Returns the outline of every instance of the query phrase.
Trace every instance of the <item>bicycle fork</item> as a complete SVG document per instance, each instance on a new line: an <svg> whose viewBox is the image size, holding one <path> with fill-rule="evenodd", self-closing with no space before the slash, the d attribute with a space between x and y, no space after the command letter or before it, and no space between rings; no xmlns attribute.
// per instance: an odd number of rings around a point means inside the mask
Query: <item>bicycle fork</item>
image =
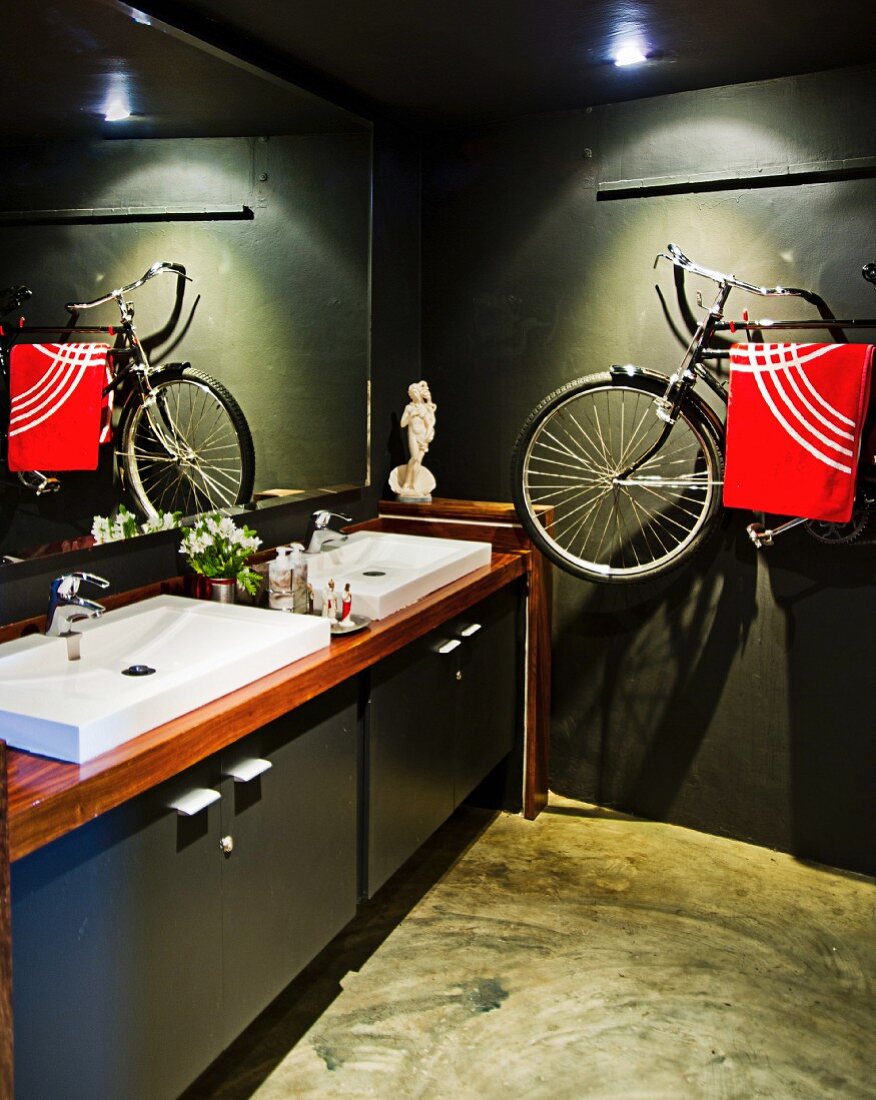
<svg viewBox="0 0 876 1100"><path fill-rule="evenodd" d="M174 426L162 412L159 406L158 395L151 385L150 376L155 369L150 364L137 334L133 323L134 313L133 304L122 299L117 301L122 319L122 327L135 362L127 371L135 376L137 389L150 427L157 440L170 457L180 458L180 449ZM109 385L108 390L123 384L125 375L120 375ZM168 434L168 427L172 434Z"/></svg>
<svg viewBox="0 0 876 1100"><path fill-rule="evenodd" d="M613 480L614 484L621 484L642 467L662 448L669 436L676 421L678 413L692 387L694 376L688 369L682 373L673 375L669 380L665 394L660 398L655 398L655 413L663 422L663 427L656 439L644 452L617 474ZM611 368L611 373L624 374L624 368Z"/></svg>

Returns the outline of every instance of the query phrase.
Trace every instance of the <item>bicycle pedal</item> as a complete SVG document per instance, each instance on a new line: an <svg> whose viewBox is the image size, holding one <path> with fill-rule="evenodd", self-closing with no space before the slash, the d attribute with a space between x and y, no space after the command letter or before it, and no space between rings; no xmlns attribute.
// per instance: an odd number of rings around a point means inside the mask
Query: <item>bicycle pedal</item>
<svg viewBox="0 0 876 1100"><path fill-rule="evenodd" d="M761 524L754 523L747 526L746 531L751 541L757 549L766 548L773 546L773 531L766 528Z"/></svg>
<svg viewBox="0 0 876 1100"><path fill-rule="evenodd" d="M39 471L25 471L18 473L18 478L21 484L39 496L59 491L61 487L60 479L45 475Z"/></svg>

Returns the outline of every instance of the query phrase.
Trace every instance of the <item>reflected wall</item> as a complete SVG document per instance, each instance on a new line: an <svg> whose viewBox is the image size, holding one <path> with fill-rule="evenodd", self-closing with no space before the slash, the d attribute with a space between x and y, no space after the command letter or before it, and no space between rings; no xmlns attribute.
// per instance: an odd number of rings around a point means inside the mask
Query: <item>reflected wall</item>
<svg viewBox="0 0 876 1100"><path fill-rule="evenodd" d="M154 279L136 294L137 326L154 363L187 361L224 383L240 404L252 430L256 452L256 497L271 493L302 495L368 484L372 123L291 84L281 59L268 52L267 60L243 39L212 44L208 21L202 38L112 0L52 0L49 4L11 9L4 24L5 62L0 69L0 98L8 108L0 120L0 144L5 168L0 181L0 286L27 284L35 292L27 308L27 323L53 325L65 322L64 302L94 298L138 277L157 259L184 264L193 278L179 299L173 278ZM110 449L105 447L97 473L65 474L61 493L37 499L0 471L0 552L12 555L89 531L93 514L111 512L121 498ZM122 97L130 115L109 122L107 104ZM112 323L112 304L82 317L83 322ZM33 59L33 41L40 41L39 65Z"/></svg>

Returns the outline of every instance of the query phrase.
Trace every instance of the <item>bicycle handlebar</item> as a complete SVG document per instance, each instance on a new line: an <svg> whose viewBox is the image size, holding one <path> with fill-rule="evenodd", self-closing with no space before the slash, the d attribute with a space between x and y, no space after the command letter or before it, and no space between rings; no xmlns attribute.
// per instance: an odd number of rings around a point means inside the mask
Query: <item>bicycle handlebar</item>
<svg viewBox="0 0 876 1100"><path fill-rule="evenodd" d="M150 279L163 272L171 272L186 280L191 281L183 265L166 261L158 261L152 265L142 277L97 299L81 303L67 303L64 308L69 312L77 312L93 308L114 300L118 302L127 294L137 289Z"/></svg>
<svg viewBox="0 0 876 1100"><path fill-rule="evenodd" d="M674 244L670 243L667 247L667 253L662 252L655 258L655 263L661 258L667 259L676 266L687 270L718 283L734 287L762 296L798 296L806 298L810 296L810 292L799 288L757 286L737 278L731 274L725 274L702 267L692 261Z"/></svg>

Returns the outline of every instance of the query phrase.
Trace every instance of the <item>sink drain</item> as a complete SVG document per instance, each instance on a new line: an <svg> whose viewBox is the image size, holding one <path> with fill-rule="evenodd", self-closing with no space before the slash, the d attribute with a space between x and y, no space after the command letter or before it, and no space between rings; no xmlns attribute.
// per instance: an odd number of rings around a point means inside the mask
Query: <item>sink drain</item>
<svg viewBox="0 0 876 1100"><path fill-rule="evenodd" d="M155 673L156 669L144 664L134 664L122 670L122 675L138 677L141 676L147 676Z"/></svg>
<svg viewBox="0 0 876 1100"><path fill-rule="evenodd" d="M386 573L384 571L376 570L367 570L363 571L362 575L368 577L375 577L386 576Z"/></svg>

